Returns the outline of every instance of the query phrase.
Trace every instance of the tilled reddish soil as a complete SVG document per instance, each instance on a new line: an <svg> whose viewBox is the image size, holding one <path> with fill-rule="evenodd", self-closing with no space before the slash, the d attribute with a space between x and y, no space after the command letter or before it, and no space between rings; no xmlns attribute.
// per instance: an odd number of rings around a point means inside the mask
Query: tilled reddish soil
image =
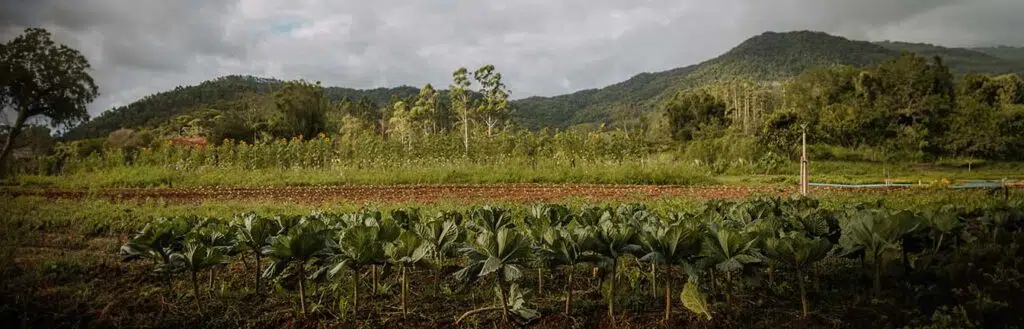
<svg viewBox="0 0 1024 329"><path fill-rule="evenodd" d="M795 187L766 186L724 186L634 185L569 184L491 184L467 185L398 185L376 186L356 185L348 186L240 188L203 187L199 188L142 188L94 189L7 188L0 191L7 196L41 196L53 199L78 199L90 197L106 198L114 200L135 200L158 199L178 203L196 203L206 200L261 200L319 204L332 201L369 202L453 202L494 201L533 202L554 201L575 198L590 200L638 200L671 197L687 197L697 199L730 198L743 198L753 194L786 195L797 192Z"/></svg>

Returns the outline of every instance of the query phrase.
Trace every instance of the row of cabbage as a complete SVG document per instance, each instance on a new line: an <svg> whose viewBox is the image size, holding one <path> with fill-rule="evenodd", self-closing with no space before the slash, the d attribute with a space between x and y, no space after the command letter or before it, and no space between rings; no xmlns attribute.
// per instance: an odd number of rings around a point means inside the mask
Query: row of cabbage
<svg viewBox="0 0 1024 329"><path fill-rule="evenodd" d="M815 268L822 260L851 258L862 262L865 276L873 279L872 292L881 294L886 264L912 258L918 267L927 267L929 259L976 239L998 239L1000 235L1020 231L1024 218L1024 203L1007 201L975 210L949 204L924 210L894 210L877 203L852 204L826 210L816 199L795 198L757 198L741 201L710 200L694 211L662 213L636 203L613 206L584 206L576 209L556 204L534 205L520 216L510 209L486 206L463 212L443 212L427 217L415 209L400 209L389 212L317 213L305 216L263 216L252 213L241 214L229 220L199 217L154 219L120 250L129 258L151 259L156 272L170 284L175 276L186 276L192 283L197 305L201 305L199 276L238 261L247 261L257 294L266 290L267 280L298 280L297 297L302 314L307 313L308 284L351 280L351 295L337 296L351 302L351 311L359 312L359 281L370 271L373 290L386 273L400 284L399 307L403 316L408 314L409 272L427 271L440 281L463 287L493 284L496 304L466 312L461 318L490 311L500 312L502 321L528 322L542 315L529 307L528 290L519 284L536 271L535 291L538 295L547 287L543 279L555 271L563 271L566 281L552 293L564 294L564 313L573 313L573 276L584 269L599 280L593 288L600 290L610 318L615 321L617 295L623 291L622 280L635 281L626 274L641 268L650 288L664 297L664 318L669 321L674 303L709 319L713 315L707 299L723 297L727 306L748 277L763 277L774 285L779 277L797 282L804 317L812 311L806 287L817 280Z"/></svg>

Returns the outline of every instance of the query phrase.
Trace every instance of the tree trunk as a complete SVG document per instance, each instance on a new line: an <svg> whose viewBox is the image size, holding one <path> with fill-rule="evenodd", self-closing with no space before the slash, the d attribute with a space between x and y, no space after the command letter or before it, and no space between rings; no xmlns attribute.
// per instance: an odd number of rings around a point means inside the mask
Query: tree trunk
<svg viewBox="0 0 1024 329"><path fill-rule="evenodd" d="M566 298L565 301L565 313L567 316L571 314L572 290L573 268L570 266L568 271L568 275L565 287Z"/></svg>
<svg viewBox="0 0 1024 329"><path fill-rule="evenodd" d="M210 269L209 278L209 282L208 284L211 295L214 287L214 283L215 273L216 268L212 268Z"/></svg>
<svg viewBox="0 0 1024 329"><path fill-rule="evenodd" d="M0 150L0 177L6 177L9 168L6 165L7 159L13 151L14 142L18 135L20 134L26 120L27 120L26 111L23 109L18 111L14 126L12 128L9 132L5 143L2 150Z"/></svg>
<svg viewBox="0 0 1024 329"><path fill-rule="evenodd" d="M802 272L798 266L797 269L797 274L798 284L800 291L803 316L805 319L808 315L809 311L808 300Z"/></svg>
<svg viewBox="0 0 1024 329"><path fill-rule="evenodd" d="M468 156L469 152L469 129L468 112L468 108L465 108L464 104L463 115L463 138L465 155Z"/></svg>
<svg viewBox="0 0 1024 329"><path fill-rule="evenodd" d="M770 284L773 288L774 290L775 284L775 271L776 263L770 260L768 270L768 275Z"/></svg>
<svg viewBox="0 0 1024 329"><path fill-rule="evenodd" d="M305 303L304 285L305 275L304 262L299 262L299 277L298 283L299 289L300 305L303 316L307 314Z"/></svg>
<svg viewBox="0 0 1024 329"><path fill-rule="evenodd" d="M489 115L485 117L485 124L487 127L487 134L488 138L492 138L492 128L496 125L496 121Z"/></svg>

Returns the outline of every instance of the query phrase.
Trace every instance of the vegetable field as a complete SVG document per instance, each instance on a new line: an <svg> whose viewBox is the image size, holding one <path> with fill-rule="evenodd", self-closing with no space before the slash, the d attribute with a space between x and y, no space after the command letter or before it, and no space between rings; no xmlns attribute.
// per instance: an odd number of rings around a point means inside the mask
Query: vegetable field
<svg viewBox="0 0 1024 329"><path fill-rule="evenodd" d="M427 327L643 328L658 327L735 328L803 327L838 328L938 328L1011 327L1023 325L1015 310L1021 307L1021 243L1024 239L1024 202L1015 194L994 196L981 193L963 193L955 205L940 199L954 196L859 198L750 197L732 200L716 199L673 206L672 202L600 204L566 203L430 206L327 208L311 211L280 210L238 211L228 208L210 213L207 205L188 206L167 217L146 206L117 206L103 212L44 215L48 201L40 200L35 209L5 210L4 285L0 321L31 327L364 327L368 328ZM63 200L53 207L68 208L68 202L101 207L108 203Z"/></svg>

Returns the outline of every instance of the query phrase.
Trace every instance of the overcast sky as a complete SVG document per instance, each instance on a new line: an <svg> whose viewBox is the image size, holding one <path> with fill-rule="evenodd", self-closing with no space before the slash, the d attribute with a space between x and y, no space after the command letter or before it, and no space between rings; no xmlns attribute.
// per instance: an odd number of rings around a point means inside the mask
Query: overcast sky
<svg viewBox="0 0 1024 329"><path fill-rule="evenodd" d="M0 0L0 40L6 42L27 27L44 27L52 32L57 40L82 51L92 64L101 95L90 108L93 115L152 93L229 74L245 74L286 79L321 80L327 85L364 88L432 83L445 88L455 67L495 64L516 98L537 95L554 95L616 83L638 73L659 71L696 63L714 57L747 38L765 31L818 30L855 39L916 41L952 46L995 45L1024 46L1024 0L604 0L437 0L433 1L227 0Z"/></svg>

